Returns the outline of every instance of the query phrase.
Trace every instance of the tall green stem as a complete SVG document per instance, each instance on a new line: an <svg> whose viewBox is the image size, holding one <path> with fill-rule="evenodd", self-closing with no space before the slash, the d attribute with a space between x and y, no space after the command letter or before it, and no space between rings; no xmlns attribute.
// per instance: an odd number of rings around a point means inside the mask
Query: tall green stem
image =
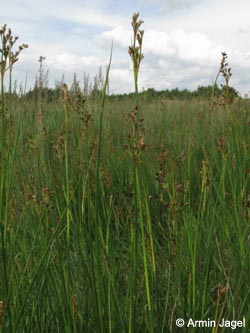
<svg viewBox="0 0 250 333"><path fill-rule="evenodd" d="M101 157L102 137L103 117L105 104L106 94L107 87L112 58L113 45L112 44L109 63L107 68L106 75L104 83L102 90L101 99L101 103L99 115L99 119L98 142L97 154L96 167L96 177L95 200L95 237L96 269L97 293L98 315L98 322L99 332L103 332L104 328L103 327L102 301L101 292L101 282L100 249L100 242L99 233L101 233L100 218L100 163Z"/></svg>

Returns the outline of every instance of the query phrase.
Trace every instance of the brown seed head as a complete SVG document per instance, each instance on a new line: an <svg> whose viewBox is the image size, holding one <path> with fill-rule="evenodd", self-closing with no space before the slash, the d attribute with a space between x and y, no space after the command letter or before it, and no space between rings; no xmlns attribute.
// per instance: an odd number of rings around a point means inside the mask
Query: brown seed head
<svg viewBox="0 0 250 333"><path fill-rule="evenodd" d="M0 30L0 34L1 34L5 33L7 25L5 23Z"/></svg>
<svg viewBox="0 0 250 333"><path fill-rule="evenodd" d="M139 16L139 12L135 13L134 13L132 17L132 23L137 21L137 20Z"/></svg>

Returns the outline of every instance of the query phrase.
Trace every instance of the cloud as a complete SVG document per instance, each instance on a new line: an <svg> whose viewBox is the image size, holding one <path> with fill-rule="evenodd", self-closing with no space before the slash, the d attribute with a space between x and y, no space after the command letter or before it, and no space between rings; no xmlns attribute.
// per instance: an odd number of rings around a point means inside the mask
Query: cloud
<svg viewBox="0 0 250 333"><path fill-rule="evenodd" d="M122 47L123 48L125 48L129 46L131 42L131 31L120 26L117 26L111 30L105 31L100 34L101 35L96 36L96 40L101 44L99 45L105 45L107 41L114 41L114 43Z"/></svg>
<svg viewBox="0 0 250 333"><path fill-rule="evenodd" d="M134 87L133 78L132 72L128 66L125 67L121 65L116 68L111 68L109 80L110 82L110 92L111 94L123 92L126 93L132 91Z"/></svg>
<svg viewBox="0 0 250 333"><path fill-rule="evenodd" d="M163 57L172 57L174 56L179 59L198 62L208 61L210 63L215 60L218 53L222 50L220 46L214 45L210 39L204 34L197 32L186 32L180 29L167 33L163 31L151 30L145 31L143 45L143 51L146 57L151 54ZM97 39L105 45L107 40L113 40L115 44L124 49L130 45L131 41L131 31L121 27L117 27L113 29L102 33Z"/></svg>
<svg viewBox="0 0 250 333"><path fill-rule="evenodd" d="M73 68L77 69L85 67L96 67L102 65L102 61L100 58L93 56L83 56L79 57L74 54L70 54L64 53L62 54L61 54L54 60L54 64L53 65L58 68L62 68L70 70L75 69Z"/></svg>
<svg viewBox="0 0 250 333"><path fill-rule="evenodd" d="M148 3L154 5L156 5L162 8L169 10L174 10L178 9L189 8L202 1L203 0L170 0L166 1L162 0L144 0L141 2Z"/></svg>
<svg viewBox="0 0 250 333"><path fill-rule="evenodd" d="M179 29L167 32L150 29L145 31L143 45L143 50L145 57L142 63L139 82L141 87L148 88L153 87L159 90L176 87L194 89L199 85L210 85L217 73L219 68L221 57L221 52L225 50L225 46L213 42L207 35L199 32L190 32ZM105 44L113 38L115 49L122 53L128 58L127 49L131 42L131 31L120 26L102 33L98 37L99 42ZM227 50L229 57L229 64L234 68L232 82L242 89L239 78L244 69L249 68L250 62L250 52L240 52L233 49ZM121 84L121 90L124 82L129 82L128 76L132 77L132 68L129 70L123 70L120 72L117 68L116 73L120 73L120 80L117 85Z"/></svg>
<svg viewBox="0 0 250 333"><path fill-rule="evenodd" d="M61 21L78 23L96 26L112 27L126 21L121 15L115 15L111 14L100 6L97 1L93 0L92 2L88 1L81 1L75 0L69 1L53 0L55 1L45 0L27 0L19 1L15 0L15 9L13 11L13 3L7 2L1 10L0 16L4 19L8 18L8 20L12 19L32 22L44 22L45 19L56 19Z"/></svg>

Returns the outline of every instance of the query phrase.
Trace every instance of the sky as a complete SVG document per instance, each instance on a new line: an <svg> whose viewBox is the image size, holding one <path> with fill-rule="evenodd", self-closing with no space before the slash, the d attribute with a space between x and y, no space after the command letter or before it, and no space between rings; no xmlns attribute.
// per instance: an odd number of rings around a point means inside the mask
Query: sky
<svg viewBox="0 0 250 333"><path fill-rule="evenodd" d="M142 62L139 77L139 89L153 88L159 90L178 88L194 90L199 86L211 84L218 73L221 57L221 52L226 52L228 56L228 61L233 73L230 84L243 95L250 92L250 0L129 0L125 1L109 0L15 0L10 1L0 0L0 27L5 23L12 29L13 34L19 36L18 43L28 43L29 48L23 51L14 71L14 78L19 84L27 81L27 86L32 88L38 74L39 64L38 60L40 56L46 57L44 64L45 69L49 71L49 84L52 88L64 75L65 82L71 85L75 72L78 79L82 84L84 73L88 73L92 79L98 72L100 65L104 72L109 60L111 45L113 40L113 53L109 84L111 93L123 93L133 91L133 70L128 51L132 36L131 17L134 12L139 12L144 23L141 28L144 29L143 52L145 57Z"/></svg>

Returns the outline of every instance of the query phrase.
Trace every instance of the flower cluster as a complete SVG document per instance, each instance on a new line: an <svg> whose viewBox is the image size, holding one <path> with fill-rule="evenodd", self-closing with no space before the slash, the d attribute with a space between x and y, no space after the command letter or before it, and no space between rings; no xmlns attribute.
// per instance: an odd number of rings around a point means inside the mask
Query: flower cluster
<svg viewBox="0 0 250 333"><path fill-rule="evenodd" d="M140 64L144 56L142 52L142 44L144 32L144 30L140 30L140 26L145 22L141 20L139 20L138 21L139 13L134 13L132 17L132 21L131 23L133 30L134 35L133 38L133 42L131 46L129 46L128 52L133 62L135 73L137 75L138 75Z"/></svg>
<svg viewBox="0 0 250 333"><path fill-rule="evenodd" d="M8 30L6 23L0 30L1 45L0 50L0 67L1 77L3 81L4 73L9 70L12 71L12 70L14 63L18 61L18 57L20 53L23 49L28 48L28 44L24 44L20 45L16 51L13 51L13 47L17 40L18 40L18 36L14 37L10 28Z"/></svg>

